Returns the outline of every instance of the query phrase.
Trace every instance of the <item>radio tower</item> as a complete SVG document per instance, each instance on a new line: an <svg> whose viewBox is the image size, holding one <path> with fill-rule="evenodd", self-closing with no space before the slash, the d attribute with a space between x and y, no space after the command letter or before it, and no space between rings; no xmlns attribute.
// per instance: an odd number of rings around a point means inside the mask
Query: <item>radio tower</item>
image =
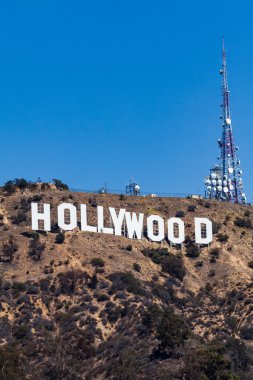
<svg viewBox="0 0 253 380"><path fill-rule="evenodd" d="M224 39L222 40L222 67L219 74L222 76L222 102L221 106L222 110L222 114L220 118L222 121L222 138L218 139L218 143L220 151L220 154L218 158L218 163L212 169L211 167L209 176L205 178L206 191L206 195L210 198L220 199L225 201L229 201L233 203L246 204L246 196L243 189L242 172L240 168L240 161L237 154L239 147L234 145L234 138L233 134L229 100L229 94L227 76L227 69L226 54L224 46Z"/></svg>

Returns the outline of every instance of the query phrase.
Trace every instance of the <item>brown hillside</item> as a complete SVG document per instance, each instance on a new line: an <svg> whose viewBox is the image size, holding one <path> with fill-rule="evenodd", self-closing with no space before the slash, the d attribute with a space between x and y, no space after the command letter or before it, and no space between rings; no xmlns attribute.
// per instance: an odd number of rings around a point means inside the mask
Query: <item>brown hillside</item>
<svg viewBox="0 0 253 380"><path fill-rule="evenodd" d="M11 195L1 194L0 215L1 302L0 307L0 366L3 379L190 379L253 379L253 373L251 364L253 337L253 228L253 207L233 205L216 201L170 198L128 197L106 194L98 195L57 190L53 188L42 191L38 189L19 191ZM52 224L56 224L56 206L63 202L89 205L89 222L96 224L96 204L105 207L105 219L109 218L107 207L124 208L128 211L160 215L166 219L175 215L179 211L184 211L187 240L181 251L178 247L171 247L165 240L161 245L144 239L140 241L110 235L82 232L78 229L64 234L64 242L55 243L60 234L56 227L51 233L35 233L31 231L30 208L31 201L50 203L54 217ZM198 256L194 242L194 216L210 218L214 223L214 240L210 247L201 248Z"/></svg>

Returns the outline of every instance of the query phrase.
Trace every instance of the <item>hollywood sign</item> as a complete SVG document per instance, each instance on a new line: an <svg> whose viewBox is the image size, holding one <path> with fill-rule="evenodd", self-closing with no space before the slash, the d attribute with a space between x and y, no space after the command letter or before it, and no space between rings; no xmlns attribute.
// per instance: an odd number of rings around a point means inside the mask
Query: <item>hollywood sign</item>
<svg viewBox="0 0 253 380"><path fill-rule="evenodd" d="M115 208L109 206L109 211L112 227L105 227L104 218L104 208L101 206L97 206L97 225L88 225L88 214L86 204L80 204L80 227L81 231L87 231L97 233L111 234L122 237L124 229L126 232L126 236L131 239L142 239L144 227L144 213L129 212L122 208L117 212ZM147 236L151 241L160 242L165 239L174 244L182 244L185 239L185 226L183 220L177 217L171 217L166 221L158 215L151 215L146 218ZM57 208L58 226L64 231L72 231L78 226L77 213L77 208L73 204L67 203L62 203ZM44 231L51 231L51 209L50 204L45 204L31 203L31 208L32 230L41 230L38 223L43 221ZM212 222L206 218L194 217L195 240L196 244L207 245L212 242ZM65 217L67 213L68 218Z"/></svg>

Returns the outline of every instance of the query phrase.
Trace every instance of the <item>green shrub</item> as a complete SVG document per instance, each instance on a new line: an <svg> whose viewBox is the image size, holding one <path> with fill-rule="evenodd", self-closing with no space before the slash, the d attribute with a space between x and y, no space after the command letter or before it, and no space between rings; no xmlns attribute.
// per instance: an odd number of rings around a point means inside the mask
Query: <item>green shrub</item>
<svg viewBox="0 0 253 380"><path fill-rule="evenodd" d="M65 236L64 232L60 231L59 231L56 236L55 241L56 244L63 244L65 240Z"/></svg>
<svg viewBox="0 0 253 380"><path fill-rule="evenodd" d="M108 297L109 296L103 293L100 294L99 293L96 297L97 301L100 302L108 301L110 298Z"/></svg>
<svg viewBox="0 0 253 380"><path fill-rule="evenodd" d="M221 227L221 224L214 221L212 221L212 224L213 234L217 234L219 231Z"/></svg>
<svg viewBox="0 0 253 380"><path fill-rule="evenodd" d="M141 250L142 254L147 257L151 258L152 261L157 264L161 264L162 261L164 257L166 257L169 253L167 248L145 248Z"/></svg>
<svg viewBox="0 0 253 380"><path fill-rule="evenodd" d="M105 265L105 263L103 259L101 258L94 258L91 260L91 264L95 267L104 267Z"/></svg>
<svg viewBox="0 0 253 380"><path fill-rule="evenodd" d="M215 248L210 249L209 253L212 257L217 258L219 257L220 252L220 248L217 247Z"/></svg>
<svg viewBox="0 0 253 380"><path fill-rule="evenodd" d="M70 188L60 180L58 179L54 179L52 180L54 185L55 185L57 189L62 190L67 190Z"/></svg>
<svg viewBox="0 0 253 380"><path fill-rule="evenodd" d="M25 339L29 337L30 333L30 329L27 325L24 325L20 326L15 326L13 330L13 336L17 339Z"/></svg>
<svg viewBox="0 0 253 380"><path fill-rule="evenodd" d="M217 240L220 242L227 242L229 237L227 234L218 233L217 236Z"/></svg>
<svg viewBox="0 0 253 380"><path fill-rule="evenodd" d="M30 242L29 247L28 254L33 260L37 261L41 259L42 255L43 252L45 248L45 244L40 242L39 239L39 234L35 234L33 238Z"/></svg>
<svg viewBox="0 0 253 380"><path fill-rule="evenodd" d="M172 276L178 278L181 282L186 274L186 270L183 261L182 255L175 255L171 253L170 253L165 257L164 257L161 264L162 266L162 271L168 273Z"/></svg>
<svg viewBox="0 0 253 380"><path fill-rule="evenodd" d="M0 347L0 363L1 373L0 378L4 380L12 380L16 379L23 380L25 379L24 366L23 364L21 355L19 351L15 346L11 345L5 345Z"/></svg>
<svg viewBox="0 0 253 380"><path fill-rule="evenodd" d="M180 316L175 314L171 308L166 308L163 312L160 319L157 329L156 338L160 341L159 348L160 351L170 351L176 347L182 345L185 341L190 335L190 330L188 324L184 318Z"/></svg>
<svg viewBox="0 0 253 380"><path fill-rule="evenodd" d="M12 217L11 220L12 218L12 223L15 224L19 225L20 224L23 222L25 222L27 220L27 216L25 212L20 210L19 210L16 216Z"/></svg>
<svg viewBox="0 0 253 380"><path fill-rule="evenodd" d="M185 359L185 363L182 369L182 375L186 379L193 380L209 380L219 380L217 379L226 380L240 380L237 376L233 374L232 369L232 363L225 356L225 350L224 346L218 344L210 343L205 346L197 348L189 353Z"/></svg>
<svg viewBox="0 0 253 380"><path fill-rule="evenodd" d="M131 272L116 272L109 275L108 278L112 283L112 287L111 288L112 292L115 292L119 290L126 290L130 293L132 293L138 295L144 295L145 293L143 288L139 280L136 278L134 276Z"/></svg>
<svg viewBox="0 0 253 380"><path fill-rule="evenodd" d="M14 255L17 250L18 250L18 246L13 237L14 236L9 236L9 238L7 242L2 245L2 249L0 252L0 262L5 262L9 263L13 261Z"/></svg>
<svg viewBox="0 0 253 380"><path fill-rule="evenodd" d="M195 258L199 257L200 253L199 247L197 245L193 244L187 247L186 248L186 256L191 258Z"/></svg>
<svg viewBox="0 0 253 380"><path fill-rule="evenodd" d="M142 271L141 270L141 265L137 263L133 263L133 269L138 272Z"/></svg>
<svg viewBox="0 0 253 380"><path fill-rule="evenodd" d="M226 345L227 350L229 350L234 366L235 370L238 371L246 371L252 363L252 360L248 353L248 351L246 346L243 341L240 340L233 337L230 337L227 342Z"/></svg>
<svg viewBox="0 0 253 380"><path fill-rule="evenodd" d="M189 205L188 208L189 213L190 212L194 212L196 210L197 206L195 205Z"/></svg>
<svg viewBox="0 0 253 380"><path fill-rule="evenodd" d="M179 210L181 211L177 211L175 216L179 218L184 217L185 217L186 213L185 211Z"/></svg>
<svg viewBox="0 0 253 380"><path fill-rule="evenodd" d="M236 219L234 221L235 226L243 228L247 228L252 229L253 227L251 219L247 218L236 217Z"/></svg>
<svg viewBox="0 0 253 380"><path fill-rule="evenodd" d="M245 326L242 327L240 331L240 335L243 339L248 340L253 340L253 327L245 325Z"/></svg>

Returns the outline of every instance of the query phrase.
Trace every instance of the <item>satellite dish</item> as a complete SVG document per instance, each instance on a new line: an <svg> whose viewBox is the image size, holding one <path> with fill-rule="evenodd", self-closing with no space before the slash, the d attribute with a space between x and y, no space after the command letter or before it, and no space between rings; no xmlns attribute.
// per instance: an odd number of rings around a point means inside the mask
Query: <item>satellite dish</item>
<svg viewBox="0 0 253 380"><path fill-rule="evenodd" d="M211 189L211 186L207 186L207 190L210 191L211 191L212 187Z"/></svg>
<svg viewBox="0 0 253 380"><path fill-rule="evenodd" d="M229 125L231 125L231 119L230 118L226 118L226 123Z"/></svg>
<svg viewBox="0 0 253 380"><path fill-rule="evenodd" d="M229 189L228 191L228 187L225 186L223 189L224 193L228 193Z"/></svg>
<svg viewBox="0 0 253 380"><path fill-rule="evenodd" d="M232 167L229 167L228 169L228 173L232 174L234 170Z"/></svg>
<svg viewBox="0 0 253 380"><path fill-rule="evenodd" d="M223 182L223 186L227 186L227 181L225 179Z"/></svg>
<svg viewBox="0 0 253 380"><path fill-rule="evenodd" d="M210 179L206 179L205 182L206 185L210 185L211 184L211 180Z"/></svg>
<svg viewBox="0 0 253 380"><path fill-rule="evenodd" d="M135 191L139 192L137 191L140 191L140 186L139 185L135 185L135 189L134 187Z"/></svg>
<svg viewBox="0 0 253 380"><path fill-rule="evenodd" d="M242 170L239 170L238 173L240 175L242 175L243 171L242 173Z"/></svg>
<svg viewBox="0 0 253 380"><path fill-rule="evenodd" d="M234 190L234 186L233 185L229 185L229 189L230 191Z"/></svg>
<svg viewBox="0 0 253 380"><path fill-rule="evenodd" d="M216 179L217 176L216 173L211 173L211 177L212 179Z"/></svg>
<svg viewBox="0 0 253 380"><path fill-rule="evenodd" d="M212 180L212 185L215 186L216 186L217 182L216 180Z"/></svg>
<svg viewBox="0 0 253 380"><path fill-rule="evenodd" d="M218 185L220 186L217 186L217 190L220 192L222 191L222 186Z"/></svg>
<svg viewBox="0 0 253 380"><path fill-rule="evenodd" d="M242 193L242 197L246 198L246 194L244 193Z"/></svg>

